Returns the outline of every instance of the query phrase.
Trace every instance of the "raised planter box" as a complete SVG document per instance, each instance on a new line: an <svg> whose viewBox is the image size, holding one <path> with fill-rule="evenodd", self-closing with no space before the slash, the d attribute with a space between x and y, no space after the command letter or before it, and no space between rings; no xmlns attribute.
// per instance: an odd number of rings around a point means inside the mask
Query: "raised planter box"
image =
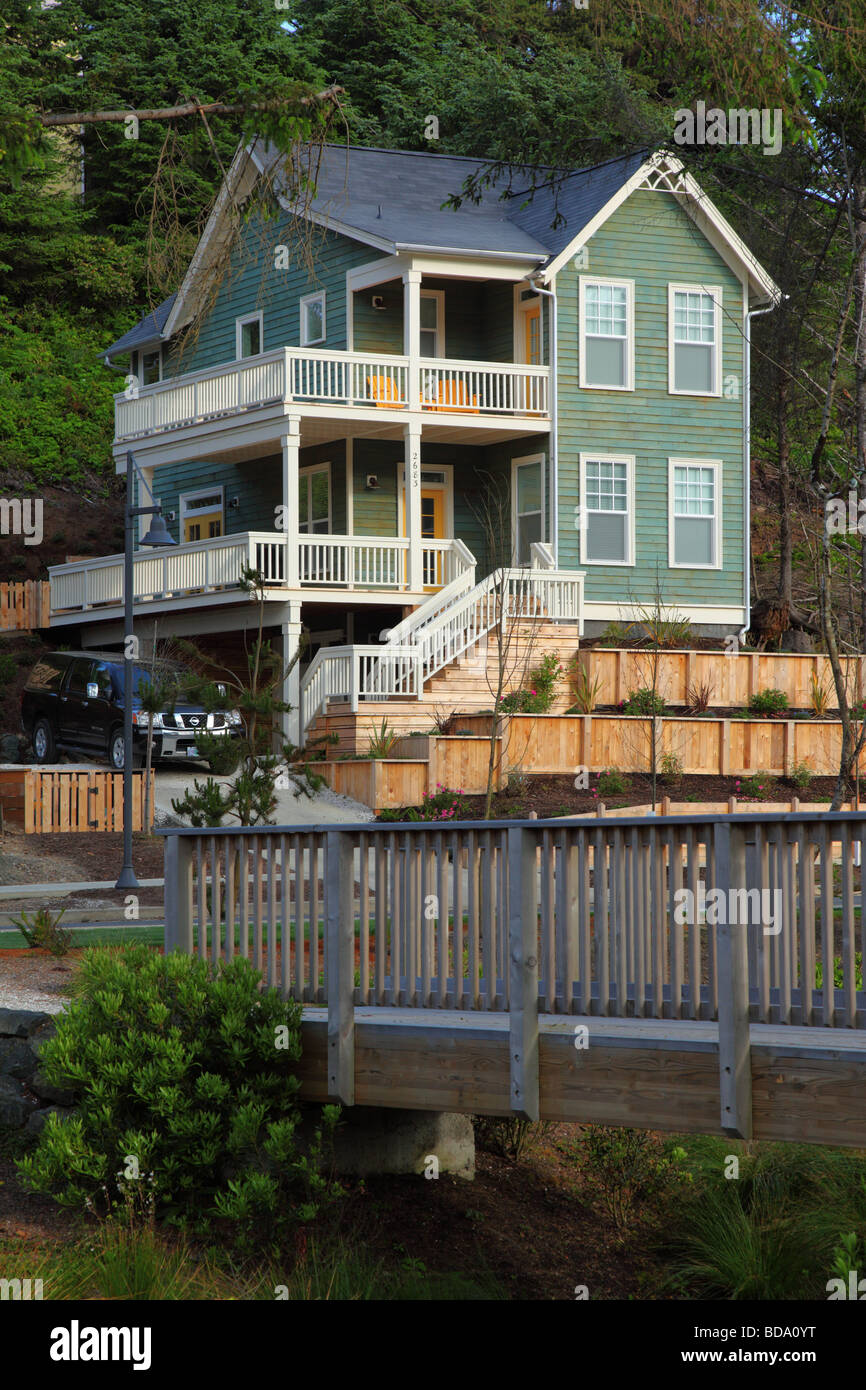
<svg viewBox="0 0 866 1390"><path fill-rule="evenodd" d="M69 766L59 769L7 764L0 766L0 806L5 823L19 826L27 833L118 832L123 830L123 774L83 767ZM134 772L133 777L133 830L143 829L144 772ZM153 771L151 773L150 819L153 820Z"/></svg>

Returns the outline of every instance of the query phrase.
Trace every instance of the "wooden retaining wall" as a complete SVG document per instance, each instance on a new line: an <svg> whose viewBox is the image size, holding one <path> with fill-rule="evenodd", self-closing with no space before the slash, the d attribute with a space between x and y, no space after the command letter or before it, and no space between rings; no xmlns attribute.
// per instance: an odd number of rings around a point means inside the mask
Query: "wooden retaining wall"
<svg viewBox="0 0 866 1390"><path fill-rule="evenodd" d="M838 708L831 668L827 656L811 654L770 653L750 651L728 654L723 652L674 650L659 653L656 689L669 705L686 705L689 687L708 683L711 687L710 705L714 707L747 707L751 695L768 688L784 691L791 709L811 709L812 678L830 693L828 708ZM646 650L593 648L580 651L579 658L591 681L599 679L596 704L616 704L627 698L631 690L652 685L652 664L656 655ZM842 658L851 700L866 697L866 656Z"/></svg>
<svg viewBox="0 0 866 1390"><path fill-rule="evenodd" d="M20 630L27 631L49 626L50 598L50 586L48 581L27 580L19 582L0 582L0 631Z"/></svg>
<svg viewBox="0 0 866 1390"><path fill-rule="evenodd" d="M27 833L64 833L118 832L123 830L123 774L80 768L50 769L6 766L0 768L0 807L5 822L20 827ZM133 830L143 829L144 772L135 772L133 776ZM153 772L151 772L150 820L153 824Z"/></svg>

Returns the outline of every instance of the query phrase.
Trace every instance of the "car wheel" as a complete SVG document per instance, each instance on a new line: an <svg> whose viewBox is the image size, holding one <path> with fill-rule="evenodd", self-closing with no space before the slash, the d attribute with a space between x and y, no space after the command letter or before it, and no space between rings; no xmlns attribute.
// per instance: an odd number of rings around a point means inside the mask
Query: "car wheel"
<svg viewBox="0 0 866 1390"><path fill-rule="evenodd" d="M109 760L113 769L121 773L124 769L124 737L123 728L113 730L109 742ZM143 763L142 755L133 749L132 769L140 768Z"/></svg>
<svg viewBox="0 0 866 1390"><path fill-rule="evenodd" d="M56 759L56 741L50 725L46 719L42 718L37 721L34 728L32 740L36 761L41 764L55 763Z"/></svg>

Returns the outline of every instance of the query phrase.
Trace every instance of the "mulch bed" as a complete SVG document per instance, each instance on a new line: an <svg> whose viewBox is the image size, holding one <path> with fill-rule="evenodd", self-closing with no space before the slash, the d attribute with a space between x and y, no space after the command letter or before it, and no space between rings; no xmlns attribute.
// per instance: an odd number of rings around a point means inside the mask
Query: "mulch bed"
<svg viewBox="0 0 866 1390"><path fill-rule="evenodd" d="M123 833L106 833L26 834L17 828L8 828L0 838L0 885L22 885L30 883L91 882L116 882L123 862ZM164 838L158 835L150 837L140 833L133 836L133 865L138 879L162 878L164 866ZM45 904L59 908L72 906L83 899L92 907L98 898L101 906L117 908L119 917L123 916L125 893L110 889L63 897L51 894L44 899ZM16 911L20 908L31 911L42 905L42 899L31 897L19 901L1 900L0 911ZM164 896L161 888L140 888L137 895L142 906L161 905Z"/></svg>

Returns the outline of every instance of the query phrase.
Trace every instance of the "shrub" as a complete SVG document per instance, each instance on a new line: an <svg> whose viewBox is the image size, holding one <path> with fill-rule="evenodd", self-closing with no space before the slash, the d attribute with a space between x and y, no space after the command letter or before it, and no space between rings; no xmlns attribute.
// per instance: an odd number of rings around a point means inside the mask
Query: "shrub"
<svg viewBox="0 0 866 1390"><path fill-rule="evenodd" d="M34 917L25 912L18 918L10 919L30 948L48 950L55 958L68 954L72 941L72 931L58 926L66 908L55 914L45 907L38 909Z"/></svg>
<svg viewBox="0 0 866 1390"><path fill-rule="evenodd" d="M505 1158L518 1161L526 1150L530 1146L548 1130L549 1126L547 1122L534 1122L514 1116L502 1117L473 1116L473 1124L476 1141L481 1148Z"/></svg>
<svg viewBox="0 0 866 1390"><path fill-rule="evenodd" d="M590 1124L585 1127L578 1146L566 1147L566 1152L578 1161L605 1209L619 1231L624 1229L638 1204L649 1202L683 1182L685 1175L680 1167L680 1158L686 1155L679 1149L670 1150L658 1136L643 1130L614 1128Z"/></svg>
<svg viewBox="0 0 866 1390"><path fill-rule="evenodd" d="M629 692L625 703L623 713L630 715L658 716L664 714L667 707L664 698L650 688L645 687Z"/></svg>
<svg viewBox="0 0 866 1390"><path fill-rule="evenodd" d="M812 781L814 774L813 770L804 762L800 762L793 769L789 775L789 780L798 790L803 792L807 791Z"/></svg>
<svg viewBox="0 0 866 1390"><path fill-rule="evenodd" d="M140 1178L150 1184L156 1214L205 1234L214 1215L232 1219L242 1245L275 1238L288 1224L311 1219L332 1190L318 1169L324 1131L317 1129L306 1154L299 1153L294 1134L300 1118L294 1069L300 1055L300 1005L281 999L276 989L259 990L261 975L240 957L212 968L205 960L175 954L161 956L140 945L120 949L98 948L86 952L80 976L81 993L58 1019L56 1033L42 1048L39 1062L48 1082L74 1095L77 1114L62 1122L50 1115L34 1152L18 1162L21 1176L30 1188L52 1194L61 1205L109 1212L126 1198L134 1157ZM328 1134L337 1121L337 1109L325 1106L322 1126Z"/></svg>
<svg viewBox="0 0 866 1390"><path fill-rule="evenodd" d="M815 670L813 670L810 679L810 705L813 712L816 716L824 716L828 710L833 691L829 685L820 681Z"/></svg>
<svg viewBox="0 0 866 1390"><path fill-rule="evenodd" d="M621 645L629 639L633 624L623 624L615 621L608 624L600 636L599 641L601 646L615 647Z"/></svg>
<svg viewBox="0 0 866 1390"><path fill-rule="evenodd" d="M628 791L628 781L617 769L607 769L599 774L596 790L598 795L622 795Z"/></svg>
<svg viewBox="0 0 866 1390"><path fill-rule="evenodd" d="M686 695L686 706L690 713L703 714L708 710L715 687L711 680L695 682L689 686Z"/></svg>
<svg viewBox="0 0 866 1390"><path fill-rule="evenodd" d="M228 735L214 734L206 731L196 735L196 749L200 756L208 765L210 772L215 775L229 775L236 771L240 763L241 753L238 740Z"/></svg>
<svg viewBox="0 0 866 1390"><path fill-rule="evenodd" d="M573 711L580 714L591 714L595 707L601 687L601 679L599 675L590 680L587 668L581 660L579 654L575 653L569 662L568 671L568 676L571 687L571 692L574 697Z"/></svg>
<svg viewBox="0 0 866 1390"><path fill-rule="evenodd" d="M644 640L653 648L669 648L688 647L691 642L691 624L689 620L676 614L666 618L660 612L641 615L640 625L643 630Z"/></svg>
<svg viewBox="0 0 866 1390"><path fill-rule="evenodd" d="M751 776L736 780L734 794L738 799L766 801L773 798L778 793L778 779L766 774L755 774Z"/></svg>
<svg viewBox="0 0 866 1390"><path fill-rule="evenodd" d="M682 780L683 774L683 764L681 758L674 754L670 753L666 753L661 757L660 775L663 781L673 783L678 783Z"/></svg>
<svg viewBox="0 0 866 1390"><path fill-rule="evenodd" d="M458 821L470 817L470 806L462 791L455 791L437 783L436 791L426 793L420 806L414 807L382 810L377 818L381 822Z"/></svg>
<svg viewBox="0 0 866 1390"><path fill-rule="evenodd" d="M17 664L15 659L11 654L3 653L0 656L0 687L9 683L15 676L17 672Z"/></svg>
<svg viewBox="0 0 866 1390"><path fill-rule="evenodd" d="M389 729L387 721L384 717L379 728L371 734L368 749L368 757L375 759L383 759L389 756L400 736L397 731Z"/></svg>
<svg viewBox="0 0 866 1390"><path fill-rule="evenodd" d="M784 692L774 689L765 689L752 694L749 699L749 710L764 716L771 716L780 714L788 709L788 699Z"/></svg>
<svg viewBox="0 0 866 1390"><path fill-rule="evenodd" d="M501 700L500 708L505 713L548 713L554 700L556 685L565 672L556 653L549 653L543 657L539 666L530 672L530 687L507 695Z"/></svg>

